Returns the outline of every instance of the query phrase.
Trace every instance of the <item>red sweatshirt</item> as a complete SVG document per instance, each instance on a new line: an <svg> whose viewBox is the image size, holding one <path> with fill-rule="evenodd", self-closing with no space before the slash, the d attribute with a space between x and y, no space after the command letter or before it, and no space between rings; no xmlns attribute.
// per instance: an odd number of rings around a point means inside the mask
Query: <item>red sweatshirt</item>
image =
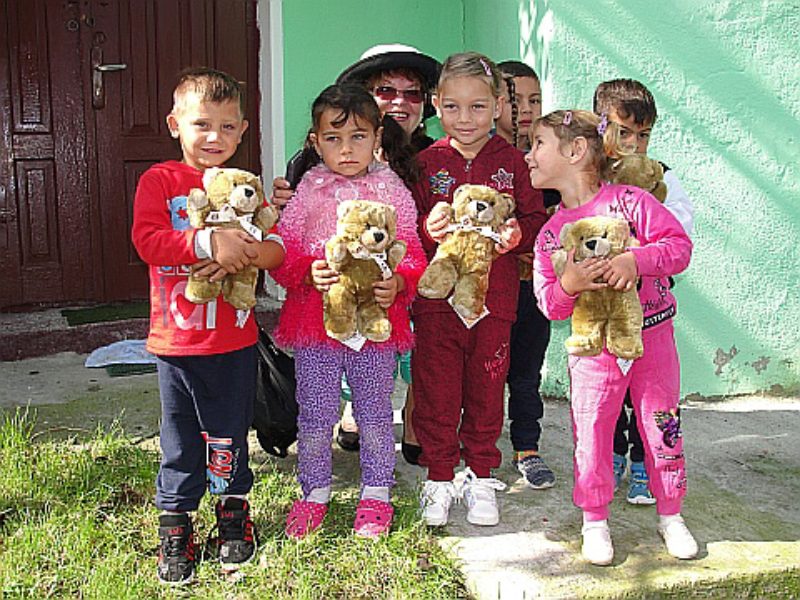
<svg viewBox="0 0 800 600"><path fill-rule="evenodd" d="M497 135L490 138L474 159L467 160L450 144L450 137L441 139L417 155L422 172L420 181L411 189L417 205L420 237L429 260L435 255L437 245L429 236L424 224L433 206L440 201L452 202L453 193L461 184L477 184L486 185L514 197L516 205L515 213L522 231L521 243L510 253L498 257L493 263L490 273L486 305L491 315L511 321L516 320L519 280L516 253L532 252L536 235L547 219L541 192L532 188L528 169L523 158L523 154ZM413 314L452 311L452 307L444 300L428 299L417 296L412 308Z"/></svg>

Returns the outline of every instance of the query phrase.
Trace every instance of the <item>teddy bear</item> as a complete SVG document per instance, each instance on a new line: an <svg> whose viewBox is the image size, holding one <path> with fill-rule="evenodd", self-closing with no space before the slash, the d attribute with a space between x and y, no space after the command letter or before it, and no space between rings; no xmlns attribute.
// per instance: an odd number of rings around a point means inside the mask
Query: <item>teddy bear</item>
<svg viewBox="0 0 800 600"><path fill-rule="evenodd" d="M337 233L326 242L325 255L328 266L339 273L338 281L330 286L329 290L323 294L324 326L329 336L340 341L345 341L359 333L368 340L375 342L383 342L389 339L392 329L386 310L376 302L373 289L373 282L392 277L394 270L406 254L406 243L396 239L396 227L397 219L394 207L378 202L362 200L349 200L340 203L337 208Z"/></svg>
<svg viewBox="0 0 800 600"><path fill-rule="evenodd" d="M475 320L482 315L489 283L489 275L492 262L498 255L494 245L500 241L498 230L514 213L515 203L511 196L484 185L463 184L455 190L451 208L451 233L439 244L434 257L426 269L418 284L418 292L422 297L444 299L453 291L451 303L456 312L467 321Z"/></svg>
<svg viewBox="0 0 800 600"><path fill-rule="evenodd" d="M222 228L237 228L245 231L261 242L263 236L278 222L279 214L277 207L265 204L263 188L259 177L247 171L231 168L210 168L205 171L203 178L204 190L193 188L187 199L187 209L190 225L199 230L207 227ZM258 275L257 267L250 265L237 273L226 275L222 281L216 282L190 274L185 293L186 298L195 303L206 303L218 297L221 292L225 301L239 310L247 310L256 305L255 289Z"/></svg>
<svg viewBox="0 0 800 600"><path fill-rule="evenodd" d="M622 359L637 359L643 354L642 333L643 314L636 287L626 291L619 291L609 288L583 291L577 296L572 316L572 333L565 342L568 354L579 356L592 356L600 354L605 343L609 352ZM592 216L562 226L560 237L562 247L551 255L554 270L559 277L564 273L569 250L575 249L574 260L580 262L591 257L601 257L612 258L624 252L626 248L638 246L638 241L630 236L629 226L625 220L603 216Z"/></svg>
<svg viewBox="0 0 800 600"><path fill-rule="evenodd" d="M667 187L664 181L664 169L661 163L648 157L644 154L637 153L622 156L611 163L608 176L610 182L635 186L647 191L663 203L667 194Z"/></svg>

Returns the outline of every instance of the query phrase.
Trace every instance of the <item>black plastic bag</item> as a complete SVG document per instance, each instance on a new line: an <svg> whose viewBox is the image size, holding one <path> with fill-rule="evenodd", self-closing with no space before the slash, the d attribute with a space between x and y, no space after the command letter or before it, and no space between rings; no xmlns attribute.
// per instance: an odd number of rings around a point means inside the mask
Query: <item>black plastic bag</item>
<svg viewBox="0 0 800 600"><path fill-rule="evenodd" d="M297 425L298 407L295 397L296 385L294 359L277 347L267 333L260 329L257 345L258 371L253 427L256 431L259 444L267 453L280 457L286 457L288 448L297 438Z"/></svg>

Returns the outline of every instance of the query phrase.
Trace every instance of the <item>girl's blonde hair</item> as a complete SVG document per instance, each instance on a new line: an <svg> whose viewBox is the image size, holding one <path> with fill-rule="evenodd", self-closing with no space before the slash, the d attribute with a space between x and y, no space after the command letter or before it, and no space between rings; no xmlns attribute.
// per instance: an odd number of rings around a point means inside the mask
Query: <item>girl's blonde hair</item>
<svg viewBox="0 0 800 600"><path fill-rule="evenodd" d="M567 147L576 139L582 137L587 141L588 149L592 157L592 164L598 173L603 179L607 179L608 171L613 161L630 152L622 148L620 144L620 131L617 124L608 120L606 115L597 115L589 111L581 110L557 110L538 118L534 123L534 127L545 126L553 130L560 143L561 150Z"/></svg>
<svg viewBox="0 0 800 600"><path fill-rule="evenodd" d="M476 77L481 79L489 85L493 97L498 98L502 95L502 75L496 64L486 56L476 52L465 52L451 55L444 62L437 85L437 93L441 91L444 83L451 79L461 77Z"/></svg>

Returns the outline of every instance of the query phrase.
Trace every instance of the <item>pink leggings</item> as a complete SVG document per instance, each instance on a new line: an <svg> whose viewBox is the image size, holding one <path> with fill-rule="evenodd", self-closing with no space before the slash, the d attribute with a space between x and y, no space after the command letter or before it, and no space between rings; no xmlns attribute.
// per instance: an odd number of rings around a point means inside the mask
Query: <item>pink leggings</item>
<svg viewBox="0 0 800 600"><path fill-rule="evenodd" d="M575 447L573 502L584 511L587 521L607 519L614 491L613 460L613 439L615 426L624 398L626 389L630 388L630 394L644 444L646 468L650 479L650 489L657 501L657 512L661 515L679 514L686 491L685 463L678 405L680 372L671 321L643 333L644 355L635 361L626 375L621 370L616 357L605 350L596 357L568 357L571 388L571 406Z"/></svg>

